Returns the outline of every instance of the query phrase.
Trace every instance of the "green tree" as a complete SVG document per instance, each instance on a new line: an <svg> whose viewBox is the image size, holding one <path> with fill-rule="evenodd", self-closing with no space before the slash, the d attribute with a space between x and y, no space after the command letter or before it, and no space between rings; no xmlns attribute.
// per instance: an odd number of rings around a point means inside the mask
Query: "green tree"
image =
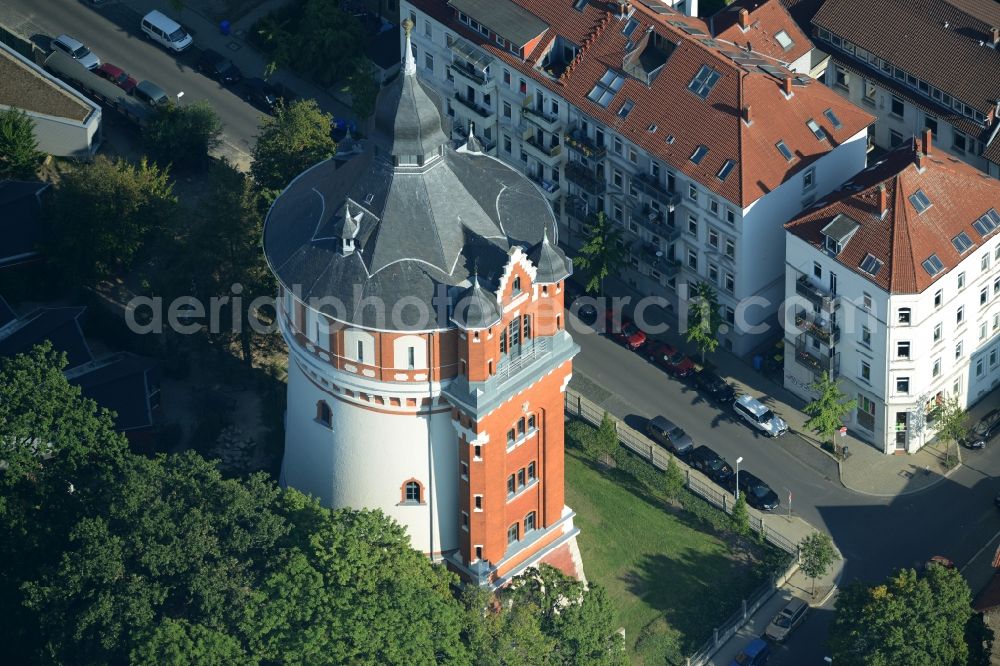
<svg viewBox="0 0 1000 666"><path fill-rule="evenodd" d="M839 386L837 381L829 377L828 373L824 371L819 379L809 387L819 396L804 407L803 411L811 417L803 425L819 434L827 441L832 441L836 432L842 427L844 416L848 414L856 407L857 403L856 399L848 399Z"/></svg>
<svg viewBox="0 0 1000 666"><path fill-rule="evenodd" d="M965 666L969 653L965 638L966 625L971 615L971 593L965 580L957 570L932 564L922 575L912 569L903 569L893 574L884 582L869 587L861 583L855 583L842 590L838 598L836 612L830 628L829 645L834 664L853 666L888 666L898 664L913 666Z"/></svg>
<svg viewBox="0 0 1000 666"><path fill-rule="evenodd" d="M668 498L675 499L679 497L686 483L685 475L678 464L674 456L670 455L668 460L668 464L663 477L663 489L665 494Z"/></svg>
<svg viewBox="0 0 1000 666"><path fill-rule="evenodd" d="M179 245L177 253L181 270L168 272L163 288L166 292L177 295L191 295L208 304L213 297L219 297L219 329L208 333L224 342L238 341L244 363L252 365L254 346L265 344L271 337L256 333L251 323L265 324L263 313L249 312L248 307L256 298L271 296L276 292L276 283L264 257L260 241L263 231L260 196L252 181L224 161L210 165L208 176L209 192L193 219L193 227Z"/></svg>
<svg viewBox="0 0 1000 666"><path fill-rule="evenodd" d="M686 338L688 342L694 343L701 353L702 362L704 366L706 353L713 352L718 348L719 342L718 334L722 323L722 318L719 312L720 307L718 302L716 289L709 283L705 282L697 282L695 286L688 308L688 316Z"/></svg>
<svg viewBox="0 0 1000 666"><path fill-rule="evenodd" d="M49 252L51 260L68 283L88 285L105 278L120 270L127 270L151 234L164 231L171 225L177 210L177 201L167 171L143 160L136 166L122 160L111 161L100 155L89 165L65 175L56 189L48 210L48 218L52 228Z"/></svg>
<svg viewBox="0 0 1000 666"><path fill-rule="evenodd" d="M620 244L622 233L620 227L609 220L603 212L599 212L586 227L586 241L579 251L574 261L576 265L586 273L588 278L584 288L589 294L603 293L605 279L618 273L624 264L626 251Z"/></svg>
<svg viewBox="0 0 1000 666"><path fill-rule="evenodd" d="M836 560L837 556L832 539L829 534L822 532L814 532L802 540L799 549L799 567L812 580L813 588L813 594L815 594L815 580L825 575Z"/></svg>
<svg viewBox="0 0 1000 666"><path fill-rule="evenodd" d="M590 440L592 449L589 454L596 459L604 459L612 456L619 445L619 437L617 432L616 421L606 410L603 415L602 420L593 438Z"/></svg>
<svg viewBox="0 0 1000 666"><path fill-rule="evenodd" d="M350 64L346 83L351 95L352 103L352 109L359 119L363 120L369 118L374 112L376 100L380 89L375 77L373 65L367 57L359 56Z"/></svg>
<svg viewBox="0 0 1000 666"><path fill-rule="evenodd" d="M952 396L945 399L939 407L935 424L937 428L937 436L942 438L948 444L947 457L951 460L951 445L953 444L957 447L964 437L968 436L968 413L962 406L957 397Z"/></svg>
<svg viewBox="0 0 1000 666"><path fill-rule="evenodd" d="M184 619L167 618L160 624L152 628L150 632L138 639L129 659L131 664L147 666L228 666L232 664L249 664L258 662L248 658L238 641L231 636L201 624L194 624Z"/></svg>
<svg viewBox="0 0 1000 666"><path fill-rule="evenodd" d="M749 512L746 499L744 493L738 493L738 498L734 504L730 518L733 531L741 537L747 537L750 533Z"/></svg>
<svg viewBox="0 0 1000 666"><path fill-rule="evenodd" d="M12 108L0 111L0 180L9 179L33 179L45 156L39 149L34 134L34 124L24 111Z"/></svg>
<svg viewBox="0 0 1000 666"><path fill-rule="evenodd" d="M163 165L172 164L177 167L204 167L208 162L210 152L221 144L222 124L218 115L208 102L200 101L187 106L171 104L160 107L150 124L144 130L144 138L151 157L158 163Z"/></svg>
<svg viewBox="0 0 1000 666"><path fill-rule="evenodd" d="M523 664L529 666L542 666L553 663L552 657L556 648L554 640L543 632L540 623L541 609L531 603L523 602L515 604L502 603L491 591L468 584L463 590L462 599L465 610L463 633L471 663L477 666L511 666Z"/></svg>
<svg viewBox="0 0 1000 666"><path fill-rule="evenodd" d="M331 137L331 116L321 111L313 99L295 101L288 105L278 105L274 117L265 117L252 152L253 162L251 168L252 176L260 187L278 192L303 171L334 154L335 145Z"/></svg>

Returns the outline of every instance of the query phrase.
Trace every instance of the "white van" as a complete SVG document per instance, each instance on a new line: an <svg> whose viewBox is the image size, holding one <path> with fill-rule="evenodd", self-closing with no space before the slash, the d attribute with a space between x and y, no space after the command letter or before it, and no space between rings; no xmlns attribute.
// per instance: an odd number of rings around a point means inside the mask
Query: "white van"
<svg viewBox="0 0 1000 666"><path fill-rule="evenodd" d="M193 38L175 21L157 10L153 10L143 17L140 27L147 37L168 49L178 52L185 50L193 43Z"/></svg>
<svg viewBox="0 0 1000 666"><path fill-rule="evenodd" d="M771 437L776 437L788 431L788 425L784 420L777 416L760 402L748 394L743 394L734 401L734 411L756 429Z"/></svg>

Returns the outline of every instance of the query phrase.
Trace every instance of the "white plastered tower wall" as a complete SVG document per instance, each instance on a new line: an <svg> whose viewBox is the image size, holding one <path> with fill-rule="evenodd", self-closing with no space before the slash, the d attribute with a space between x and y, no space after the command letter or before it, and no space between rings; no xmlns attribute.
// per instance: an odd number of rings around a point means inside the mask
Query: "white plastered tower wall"
<svg viewBox="0 0 1000 666"><path fill-rule="evenodd" d="M458 547L458 481L456 465L458 441L447 405L439 404L440 386L434 386L432 409L376 407L356 396L361 388L367 395L406 396L424 398L430 396L429 383L406 384L376 381L340 371L302 347L288 331L283 318L282 333L289 347L285 448L280 483L319 498L323 505L331 508L378 509L406 528L414 548L435 558ZM421 503L403 502L403 485L413 479L422 487ZM317 420L317 404L324 400L331 409L331 428ZM354 398L334 391L332 387L355 386Z"/></svg>

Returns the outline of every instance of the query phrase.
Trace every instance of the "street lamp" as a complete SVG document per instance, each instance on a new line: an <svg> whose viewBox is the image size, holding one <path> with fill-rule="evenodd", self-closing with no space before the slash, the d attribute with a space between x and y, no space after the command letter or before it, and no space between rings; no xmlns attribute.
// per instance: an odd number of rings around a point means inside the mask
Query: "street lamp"
<svg viewBox="0 0 1000 666"><path fill-rule="evenodd" d="M739 497L739 465L743 460L743 456L737 458L736 462L735 481L734 499L738 501Z"/></svg>

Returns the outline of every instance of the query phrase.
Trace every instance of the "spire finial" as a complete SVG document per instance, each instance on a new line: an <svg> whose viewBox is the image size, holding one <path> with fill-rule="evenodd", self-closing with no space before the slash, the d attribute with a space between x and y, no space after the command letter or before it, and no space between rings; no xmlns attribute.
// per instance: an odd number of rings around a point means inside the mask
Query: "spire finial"
<svg viewBox="0 0 1000 666"><path fill-rule="evenodd" d="M547 226L546 226L544 227L543 228L543 244L549 244L549 240L547 230Z"/></svg>
<svg viewBox="0 0 1000 666"><path fill-rule="evenodd" d="M404 71L404 75L413 76L416 74L416 64L411 45L411 34L414 24L408 17L402 24L405 34L405 38Z"/></svg>

